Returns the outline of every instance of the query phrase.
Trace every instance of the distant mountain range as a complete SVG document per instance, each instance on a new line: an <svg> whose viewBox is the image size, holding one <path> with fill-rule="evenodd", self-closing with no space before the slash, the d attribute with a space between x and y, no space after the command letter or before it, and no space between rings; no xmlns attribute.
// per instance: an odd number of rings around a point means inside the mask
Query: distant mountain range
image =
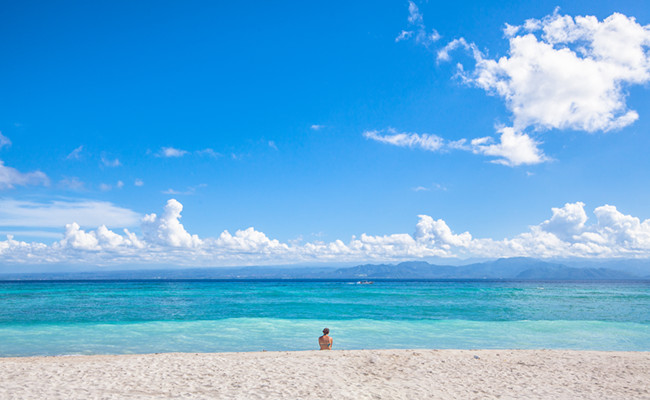
<svg viewBox="0 0 650 400"><path fill-rule="evenodd" d="M486 262L476 263L460 266L438 265L420 261L403 262L398 264L369 264L343 268L325 267L258 267L145 270L86 272L11 274L0 274L0 279L163 279L332 279L355 280L410 279L504 279L527 280L625 280L650 279L650 260L622 260L588 263L584 261L558 263L529 258L507 258Z"/></svg>

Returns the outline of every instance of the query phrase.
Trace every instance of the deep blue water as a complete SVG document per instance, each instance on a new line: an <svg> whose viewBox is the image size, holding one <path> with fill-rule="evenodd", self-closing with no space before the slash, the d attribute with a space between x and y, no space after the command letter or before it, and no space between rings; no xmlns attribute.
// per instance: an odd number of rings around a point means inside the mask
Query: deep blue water
<svg viewBox="0 0 650 400"><path fill-rule="evenodd" d="M390 348L552 348L650 351L650 282L559 282L459 281L377 282L367 285L335 281L34 281L0 282L0 356L143 353L176 351L191 352L279 350L304 350L316 348L316 339L323 327L331 328L335 349Z"/></svg>

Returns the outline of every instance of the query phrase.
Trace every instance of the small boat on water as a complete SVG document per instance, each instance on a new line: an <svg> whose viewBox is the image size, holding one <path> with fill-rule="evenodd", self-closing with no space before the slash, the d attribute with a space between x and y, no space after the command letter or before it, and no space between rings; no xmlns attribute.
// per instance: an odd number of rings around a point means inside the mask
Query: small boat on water
<svg viewBox="0 0 650 400"><path fill-rule="evenodd" d="M357 284L365 284L363 285L372 284L375 282L371 281L358 281Z"/></svg>

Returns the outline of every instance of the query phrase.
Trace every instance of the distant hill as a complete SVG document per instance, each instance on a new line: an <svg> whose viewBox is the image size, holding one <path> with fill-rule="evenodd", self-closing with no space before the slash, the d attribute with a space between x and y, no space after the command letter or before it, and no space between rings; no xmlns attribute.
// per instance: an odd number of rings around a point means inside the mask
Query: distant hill
<svg viewBox="0 0 650 400"><path fill-rule="evenodd" d="M368 264L345 268L323 267L257 267L172 269L84 272L13 274L0 274L0 279L18 280L23 279L44 279L48 280L61 279L69 280L106 279L293 279L335 279L358 280L403 279L507 279L530 280L587 280L650 279L650 263L631 262L628 269L623 261L612 262L613 269L604 267L605 263L599 264L570 264L544 261L531 258L506 258L491 261L458 266L432 264L422 261L413 261L396 264Z"/></svg>
<svg viewBox="0 0 650 400"><path fill-rule="evenodd" d="M388 264L374 265L370 264L347 268L342 268L332 272L330 277L341 279L488 279L574 280L611 279L633 279L642 277L623 271L603 268L576 268L557 263L552 263L530 258L508 258L493 261L459 266L433 265L426 262L404 262L396 265Z"/></svg>

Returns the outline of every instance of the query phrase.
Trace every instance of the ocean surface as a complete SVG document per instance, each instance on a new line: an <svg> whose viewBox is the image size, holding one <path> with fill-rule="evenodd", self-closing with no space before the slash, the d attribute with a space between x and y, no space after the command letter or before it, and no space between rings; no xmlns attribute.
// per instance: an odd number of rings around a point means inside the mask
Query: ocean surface
<svg viewBox="0 0 650 400"><path fill-rule="evenodd" d="M369 284L341 281L30 281L0 282L0 356L155 353L160 352L213 352L306 350L317 349L317 339L324 327L330 328L335 349L444 348L475 349L501 348L650 351L650 282L531 282L509 281L382 281Z"/></svg>

